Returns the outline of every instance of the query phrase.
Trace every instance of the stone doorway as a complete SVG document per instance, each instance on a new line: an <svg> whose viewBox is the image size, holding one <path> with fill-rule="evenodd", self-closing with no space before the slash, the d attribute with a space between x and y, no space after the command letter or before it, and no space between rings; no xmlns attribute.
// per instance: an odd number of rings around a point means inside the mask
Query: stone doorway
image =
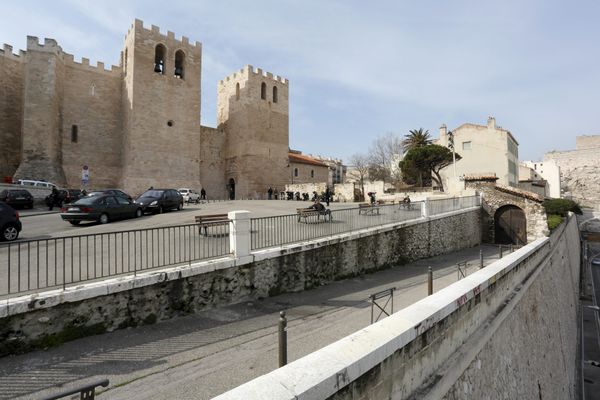
<svg viewBox="0 0 600 400"><path fill-rule="evenodd" d="M232 178L230 178L228 183L228 187L229 199L231 200L235 200L235 180Z"/></svg>
<svg viewBox="0 0 600 400"><path fill-rule="evenodd" d="M523 245L527 244L527 225L525 213L521 208L513 205L506 205L497 209L494 215L495 239L495 243L500 244L508 244Z"/></svg>

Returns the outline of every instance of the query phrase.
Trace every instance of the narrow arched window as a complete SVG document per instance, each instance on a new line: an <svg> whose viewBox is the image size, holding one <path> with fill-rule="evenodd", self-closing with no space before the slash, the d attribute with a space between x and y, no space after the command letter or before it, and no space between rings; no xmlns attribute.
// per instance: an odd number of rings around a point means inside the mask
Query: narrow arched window
<svg viewBox="0 0 600 400"><path fill-rule="evenodd" d="M182 50L178 50L175 54L175 64L174 75L175 77L180 79L184 79L185 58L185 54Z"/></svg>
<svg viewBox="0 0 600 400"><path fill-rule="evenodd" d="M263 82L261 85L261 99L266 100L266 94L267 88L265 83Z"/></svg>
<svg viewBox="0 0 600 400"><path fill-rule="evenodd" d="M165 72L165 63L166 49L164 45L160 44L158 44L155 49L155 59L154 72L162 74L166 73Z"/></svg>
<svg viewBox="0 0 600 400"><path fill-rule="evenodd" d="M273 86L273 103L277 103L278 99L277 87L275 86Z"/></svg>
<svg viewBox="0 0 600 400"><path fill-rule="evenodd" d="M236 100L239 100L240 96L240 86L239 82L237 83L236 84Z"/></svg>
<svg viewBox="0 0 600 400"><path fill-rule="evenodd" d="M314 170L311 170L310 174L312 179L313 177L314 179Z"/></svg>
<svg viewBox="0 0 600 400"><path fill-rule="evenodd" d="M294 168L294 177L298 177L298 168Z"/></svg>
<svg viewBox="0 0 600 400"><path fill-rule="evenodd" d="M72 125L71 134L71 142L73 143L77 143L78 141L78 126L76 125Z"/></svg>

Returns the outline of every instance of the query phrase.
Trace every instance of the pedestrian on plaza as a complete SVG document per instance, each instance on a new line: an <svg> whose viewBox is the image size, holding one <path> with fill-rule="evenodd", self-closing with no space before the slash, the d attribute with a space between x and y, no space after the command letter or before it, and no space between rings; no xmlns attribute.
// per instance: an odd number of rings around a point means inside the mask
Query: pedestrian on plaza
<svg viewBox="0 0 600 400"><path fill-rule="evenodd" d="M200 196L202 200L206 200L206 191L202 186L200 193L201 196Z"/></svg>
<svg viewBox="0 0 600 400"><path fill-rule="evenodd" d="M267 192L268 194L268 200L272 200L273 189L270 187L269 187Z"/></svg>
<svg viewBox="0 0 600 400"><path fill-rule="evenodd" d="M331 193L329 188L327 185L325 193L325 199L327 207L329 207Z"/></svg>

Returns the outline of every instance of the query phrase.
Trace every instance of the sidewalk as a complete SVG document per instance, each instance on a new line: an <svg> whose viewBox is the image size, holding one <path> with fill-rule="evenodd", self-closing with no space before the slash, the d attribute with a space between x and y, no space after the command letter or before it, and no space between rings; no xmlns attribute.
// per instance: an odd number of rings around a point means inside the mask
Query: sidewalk
<svg viewBox="0 0 600 400"><path fill-rule="evenodd" d="M109 399L209 399L254 378L277 368L277 325L279 311L285 310L288 317L288 361L290 362L369 325L371 314L369 294L393 287L397 288L394 297L394 312L426 296L427 292L426 274L428 266L432 266L434 273L434 291L457 281L456 262L470 260L468 273L476 272L479 265L479 246L458 252L424 260L372 274L337 282L313 290L289 294L212 310L147 326L117 331L74 341L53 349L0 359L0 399L15 398L30 399L55 392L58 387L68 388L100 378L108 378L111 386L99 397ZM486 265L496 260L499 254L496 246L482 246Z"/></svg>
<svg viewBox="0 0 600 400"><path fill-rule="evenodd" d="M16 210L19 212L19 216L20 218L24 218L33 216L49 214L55 214L60 213L60 208L55 208L51 211L49 211L46 206L45 208L36 208L28 210Z"/></svg>

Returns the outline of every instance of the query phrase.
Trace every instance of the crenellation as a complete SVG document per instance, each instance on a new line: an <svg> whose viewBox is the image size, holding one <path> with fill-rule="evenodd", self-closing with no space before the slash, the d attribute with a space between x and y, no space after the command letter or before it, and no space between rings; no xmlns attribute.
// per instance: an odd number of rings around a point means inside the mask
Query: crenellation
<svg viewBox="0 0 600 400"><path fill-rule="evenodd" d="M167 31L167 39L175 40L175 34L171 31Z"/></svg>
<svg viewBox="0 0 600 400"><path fill-rule="evenodd" d="M155 25L151 25L151 29L150 29L152 33L160 34L160 29L159 27Z"/></svg>
<svg viewBox="0 0 600 400"><path fill-rule="evenodd" d="M271 72L267 72L266 75L267 78L272 79L273 79L273 74Z"/></svg>
<svg viewBox="0 0 600 400"><path fill-rule="evenodd" d="M1 49L0 50L0 56L16 61L23 62L25 61L25 58L26 52L22 50L19 51L19 54L14 54L13 51L13 46L7 44L3 44L3 48Z"/></svg>
<svg viewBox="0 0 600 400"><path fill-rule="evenodd" d="M86 66L90 66L89 61L89 59L88 58L82 57L81 62L82 65Z"/></svg>
<svg viewBox="0 0 600 400"><path fill-rule="evenodd" d="M64 53L63 58L63 60L67 63L75 63L74 56L74 55L68 53Z"/></svg>
<svg viewBox="0 0 600 400"><path fill-rule="evenodd" d="M181 41L184 45L189 45L189 38L185 36L182 36Z"/></svg>
<svg viewBox="0 0 600 400"><path fill-rule="evenodd" d="M104 64L105 66L104 62L97 61L97 63L96 67L100 70L105 70Z"/></svg>

